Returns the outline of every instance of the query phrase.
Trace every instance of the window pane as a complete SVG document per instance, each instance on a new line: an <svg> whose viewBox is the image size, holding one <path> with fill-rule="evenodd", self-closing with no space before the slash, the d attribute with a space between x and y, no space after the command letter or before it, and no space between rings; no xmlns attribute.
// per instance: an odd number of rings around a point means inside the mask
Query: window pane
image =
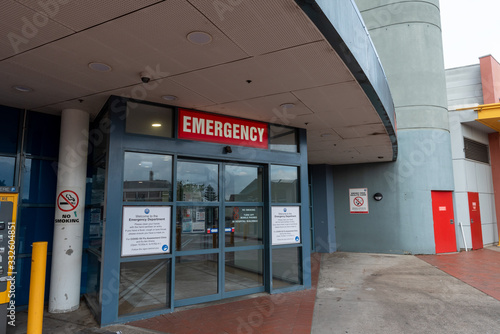
<svg viewBox="0 0 500 334"><path fill-rule="evenodd" d="M290 152L298 152L297 137L297 131L296 129L283 126L274 125L270 125L270 150L276 150Z"/></svg>
<svg viewBox="0 0 500 334"><path fill-rule="evenodd" d="M173 112L172 108L151 105L134 102L128 102L127 105L126 132L131 133L149 135L163 137L173 137Z"/></svg>
<svg viewBox="0 0 500 334"><path fill-rule="evenodd" d="M225 201L248 202L262 202L262 167L235 166L227 165L225 169Z"/></svg>
<svg viewBox="0 0 500 334"><path fill-rule="evenodd" d="M299 201L298 167L289 166L271 165L271 201L274 203L298 203Z"/></svg>
<svg viewBox="0 0 500 334"><path fill-rule="evenodd" d="M176 249L184 251L190 250L218 248L218 207L177 207L176 224Z"/></svg>
<svg viewBox="0 0 500 334"><path fill-rule="evenodd" d="M262 207L238 207L225 207L225 243L226 247L237 246L246 246L263 244L262 232L263 228L262 211Z"/></svg>
<svg viewBox="0 0 500 334"><path fill-rule="evenodd" d="M13 157L4 157L0 156L0 186L14 186L14 182L15 162L15 158Z"/></svg>
<svg viewBox="0 0 500 334"><path fill-rule="evenodd" d="M25 159L24 162L22 188L22 203L35 203L40 204L44 203L53 204L56 197L57 171L57 162L44 160L30 159Z"/></svg>
<svg viewBox="0 0 500 334"><path fill-rule="evenodd" d="M0 112L2 115L2 131L0 131L0 153L16 154L17 150L18 133L19 121L19 111L20 110L3 106L0 106Z"/></svg>
<svg viewBox="0 0 500 334"><path fill-rule="evenodd" d="M225 255L225 291L232 291L256 287L263 286L263 250L250 250L248 251L226 252Z"/></svg>
<svg viewBox="0 0 500 334"><path fill-rule="evenodd" d="M292 248L272 249L272 279L273 289L278 289L290 286L302 284L302 277L300 267L301 247L296 247Z"/></svg>
<svg viewBox="0 0 500 334"><path fill-rule="evenodd" d="M38 207L21 207L20 214L16 228L17 239L16 241L18 246L15 251L19 254L30 254L32 251L32 246L33 242L44 241L48 241L48 252L51 252L54 228L54 219L55 211L54 207L36 208Z"/></svg>
<svg viewBox="0 0 500 334"><path fill-rule="evenodd" d="M177 166L177 201L204 202L218 202L218 182L219 180L218 165L205 163L191 162L186 162L180 161Z"/></svg>
<svg viewBox="0 0 500 334"><path fill-rule="evenodd" d="M85 219L88 224L88 246L94 250L100 253L102 250L102 243L104 223L104 218L103 213L104 209L103 205L102 207L86 208L85 213Z"/></svg>
<svg viewBox="0 0 500 334"><path fill-rule="evenodd" d="M119 315L134 313L169 307L170 297L170 260L151 260L149 261L126 262L120 264L120 272Z"/></svg>
<svg viewBox="0 0 500 334"><path fill-rule="evenodd" d="M99 304L99 298L101 271L101 263L99 259L96 255L91 252L87 252L87 268L86 297L90 299L93 305L98 306Z"/></svg>
<svg viewBox="0 0 500 334"><path fill-rule="evenodd" d="M126 152L124 163L124 201L159 201L168 202L172 200L172 157L168 155L151 154L141 153Z"/></svg>
<svg viewBox="0 0 500 334"><path fill-rule="evenodd" d="M90 204L99 204L104 205L105 201L105 180L106 174L105 163L95 164L92 169L92 180L90 185L90 196L91 200Z"/></svg>
<svg viewBox="0 0 500 334"><path fill-rule="evenodd" d="M175 271L175 300L204 296L218 293L218 254L201 254L203 255L182 256L176 258Z"/></svg>
<svg viewBox="0 0 500 334"><path fill-rule="evenodd" d="M27 131L25 147L25 152L32 155L58 158L60 135L60 117L52 115L35 112L28 112L27 123Z"/></svg>

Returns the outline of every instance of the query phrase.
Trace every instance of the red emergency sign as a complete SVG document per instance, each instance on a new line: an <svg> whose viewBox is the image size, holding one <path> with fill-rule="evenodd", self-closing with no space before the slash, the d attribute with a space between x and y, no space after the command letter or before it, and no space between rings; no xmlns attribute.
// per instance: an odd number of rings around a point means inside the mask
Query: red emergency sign
<svg viewBox="0 0 500 334"><path fill-rule="evenodd" d="M266 123L212 114L183 109L179 109L179 125L178 138L183 139L196 140L201 141L243 146L268 149L268 126Z"/></svg>

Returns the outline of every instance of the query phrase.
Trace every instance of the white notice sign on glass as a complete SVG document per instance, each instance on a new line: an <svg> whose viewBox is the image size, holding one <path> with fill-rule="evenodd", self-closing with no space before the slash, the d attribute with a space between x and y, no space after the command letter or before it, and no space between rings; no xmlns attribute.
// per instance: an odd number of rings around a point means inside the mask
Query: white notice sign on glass
<svg viewBox="0 0 500 334"><path fill-rule="evenodd" d="M170 206L123 206L123 212L122 235L122 243L121 256L131 256L170 253L171 208Z"/></svg>
<svg viewBox="0 0 500 334"><path fill-rule="evenodd" d="M300 206L272 206L272 245L295 244L300 243Z"/></svg>

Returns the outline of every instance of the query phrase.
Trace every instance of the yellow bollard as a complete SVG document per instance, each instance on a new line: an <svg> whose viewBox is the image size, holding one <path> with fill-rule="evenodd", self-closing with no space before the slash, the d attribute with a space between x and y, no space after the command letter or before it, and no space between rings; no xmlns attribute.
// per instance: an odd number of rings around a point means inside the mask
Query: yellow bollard
<svg viewBox="0 0 500 334"><path fill-rule="evenodd" d="M44 299L47 252L47 242L33 242L31 274L30 283L28 314L27 334L41 334L43 326Z"/></svg>

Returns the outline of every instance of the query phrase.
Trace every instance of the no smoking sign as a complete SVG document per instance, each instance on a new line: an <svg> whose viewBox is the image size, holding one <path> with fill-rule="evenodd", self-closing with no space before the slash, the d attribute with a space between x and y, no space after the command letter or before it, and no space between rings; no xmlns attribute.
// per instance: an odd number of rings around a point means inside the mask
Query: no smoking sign
<svg viewBox="0 0 500 334"><path fill-rule="evenodd" d="M363 198L359 197L357 197L353 200L355 201L353 202L355 206L360 207L364 204L364 202Z"/></svg>
<svg viewBox="0 0 500 334"><path fill-rule="evenodd" d="M65 190L61 192L60 192L57 199L57 205L59 209L60 210L64 212L75 211L78 206L79 202L79 198L76 192L69 190Z"/></svg>
<svg viewBox="0 0 500 334"><path fill-rule="evenodd" d="M368 205L368 188L349 188L349 192L350 214L369 214Z"/></svg>

